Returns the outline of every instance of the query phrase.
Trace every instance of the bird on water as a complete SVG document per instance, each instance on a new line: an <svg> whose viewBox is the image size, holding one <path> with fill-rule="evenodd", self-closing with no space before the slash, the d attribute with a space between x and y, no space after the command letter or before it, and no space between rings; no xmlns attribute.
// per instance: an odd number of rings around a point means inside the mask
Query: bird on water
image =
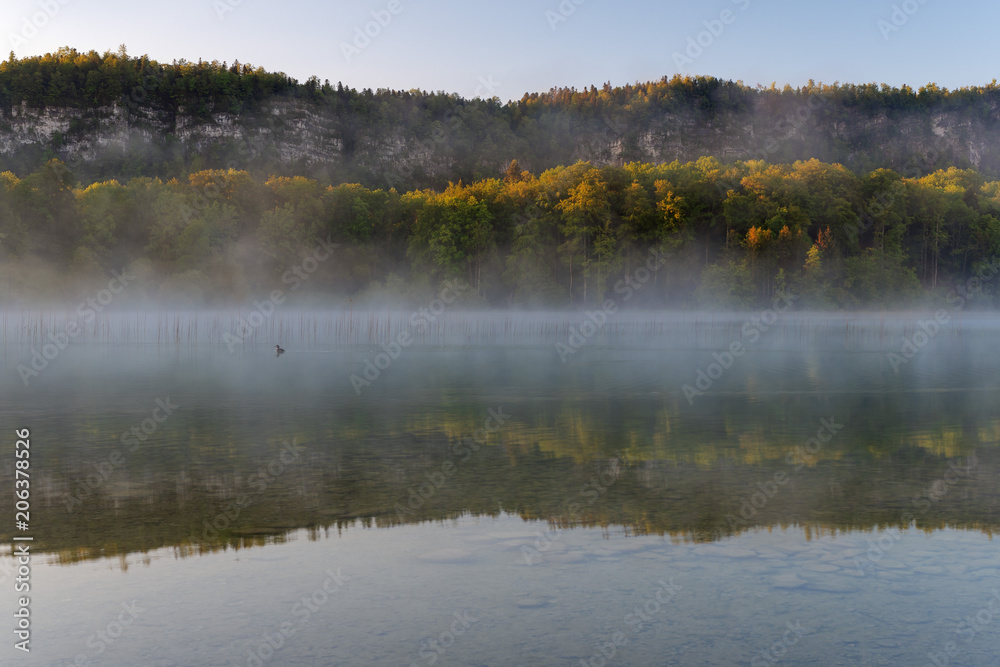
<svg viewBox="0 0 1000 667"><path fill-rule="evenodd" d="M284 353L286 351L279 346L281 345L276 344L275 347L276 356L278 356Z"/></svg>

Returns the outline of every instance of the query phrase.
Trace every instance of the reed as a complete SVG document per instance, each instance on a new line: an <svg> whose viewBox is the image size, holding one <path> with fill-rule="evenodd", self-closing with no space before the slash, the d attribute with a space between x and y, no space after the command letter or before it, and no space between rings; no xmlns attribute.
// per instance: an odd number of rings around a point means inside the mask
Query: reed
<svg viewBox="0 0 1000 667"><path fill-rule="evenodd" d="M721 349L736 341L765 347L810 343L830 347L832 341L852 349L892 349L922 331L921 323L931 319L924 314L845 313L785 314L770 323L758 314L697 313L623 310L608 316L600 327L584 312L515 313L506 311L447 311L428 318L409 310L356 310L352 308L343 310L277 310L266 317L254 310L102 312L87 321L71 311L2 310L0 339L4 345L42 346L57 339L69 339L71 344L90 343L117 345L153 344L163 346L227 345L235 339L243 350L254 351L279 343L284 347L359 345L385 345L408 333L415 342L439 345L553 345L583 335L588 345L646 346L670 348ZM994 337L1000 325L995 315L964 313L941 325L937 334Z"/></svg>

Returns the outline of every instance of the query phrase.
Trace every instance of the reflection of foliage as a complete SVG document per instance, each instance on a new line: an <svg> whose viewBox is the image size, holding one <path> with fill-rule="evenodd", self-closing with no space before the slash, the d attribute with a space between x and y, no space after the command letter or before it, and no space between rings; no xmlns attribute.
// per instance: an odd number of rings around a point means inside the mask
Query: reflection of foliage
<svg viewBox="0 0 1000 667"><path fill-rule="evenodd" d="M938 424L929 431L906 429L898 419L889 433L884 424L913 408L902 399L887 403L857 419L799 467L785 458L805 443L800 437L775 435L774 422L802 425L800 405L773 405L760 411L742 400L722 403L724 431L718 431L684 409L659 408L650 418L651 403L629 413L628 399L589 402L578 397L560 408L524 400L507 409L518 417L466 459L459 447L482 422L482 405L453 402L433 415L391 410L379 399L332 416L323 411L299 413L292 434L278 432L268 415L242 420L215 407L178 412L168 425L180 446L139 449L113 479L83 497L72 513L66 512L60 493L80 491L82 478L57 472L50 482L56 493L39 495L41 544L62 554L63 563L174 545L189 555L224 545L247 546L281 539L284 532L301 527L389 526L472 514L492 517L503 511L568 527L620 525L635 533L667 534L685 539L710 540L757 526L798 525L829 531L899 525L902 513L950 468L949 460L963 467L973 454L979 459L958 493L946 494L927 511L914 512L919 528L961 527L992 532L1000 522L994 506L1000 460L982 436L999 437L1000 420L975 418L960 402L938 405ZM47 455L59 457L64 470L89 470L88 462L105 459L129 424L127 418L79 417L80 437L64 437ZM742 501L780 470L789 480L750 521L733 522ZM266 489L253 481L291 439L304 448L302 458L267 480ZM426 500L410 505L411 492L450 461L457 471ZM241 493L251 500L237 515L206 537L205 524L224 511ZM600 476L605 489L593 503L582 491ZM103 444L83 452L69 444L85 440ZM14 501L0 498L0 512ZM417 377L410 389L425 387ZM568 510L575 499L583 510Z"/></svg>

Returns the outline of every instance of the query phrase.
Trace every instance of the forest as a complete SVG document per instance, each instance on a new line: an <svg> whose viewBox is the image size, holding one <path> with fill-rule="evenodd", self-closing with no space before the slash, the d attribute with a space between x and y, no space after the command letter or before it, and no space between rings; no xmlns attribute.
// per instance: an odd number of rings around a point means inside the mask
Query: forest
<svg viewBox="0 0 1000 667"><path fill-rule="evenodd" d="M121 303L174 303L195 306L245 303L282 285L282 278L322 244L335 250L308 277L307 297L320 304L379 303L389 299L418 303L448 278L470 286L462 302L467 307L590 308L628 293L633 306L681 308L753 308L770 302L780 290L791 290L800 300L797 306L826 309L891 308L961 301L962 307L991 308L999 304L996 275L1000 265L1000 184L971 169L947 168L916 177L882 167L859 175L839 164L811 160L774 164L757 160L726 162L704 157L684 163L597 166L584 161L531 174L514 159L496 177L450 183L442 189L383 189L296 176L257 176L245 170L203 170L167 180L155 177L79 182L74 171L56 158L29 174L0 173L0 296L6 306L75 299L118 270L133 278Z"/></svg>
<svg viewBox="0 0 1000 667"><path fill-rule="evenodd" d="M1000 152L993 149L1000 119L1000 87L995 83L950 90L929 83L916 89L903 85L808 82L805 86L751 85L705 76L674 75L655 81L530 92L504 103L498 97L466 99L443 91L359 89L311 76L305 82L237 60L160 63L146 56L131 56L123 44L116 52L82 52L67 46L46 55L18 58L13 52L0 65L0 169L30 174L55 157L70 165L81 180L125 180L139 176L183 180L192 172L208 169L245 169L257 176L303 176L332 183L359 183L371 188L444 189L449 182L472 182L498 176L514 158L533 173L586 160L597 166L645 162L693 161L711 155L725 162L756 159L782 164L815 158L863 174L882 167L923 174L950 167L975 168L989 178L1000 178ZM23 143L26 113L61 112L66 126ZM210 128L217 140L200 144L185 143L184 133L198 127ZM150 139L141 145L116 144L115 132L135 127L137 136ZM326 159L289 157L305 148L330 148Z"/></svg>
<svg viewBox="0 0 1000 667"><path fill-rule="evenodd" d="M114 53L70 49L0 62L0 299L6 306L73 301L118 270L133 277L122 303L240 304L270 291L320 245L336 250L305 277L301 300L325 304L421 302L447 279L465 281L465 306L520 308L588 308L627 294L632 306L682 308L753 308L785 291L797 294L798 306L826 309L903 308L934 302L989 309L999 304L996 280L1000 251L1000 152L992 150L1000 98L998 84L958 89L859 84L754 87L710 77L676 76L618 87L560 88L504 103L497 98L468 100L445 92L361 90L312 77L305 82L241 62L161 62L129 55L124 44ZM338 152L329 162L287 158L292 122L264 106L288 100L327 124L320 138ZM154 144L81 159L80 146L100 143L109 108L122 109ZM183 145L178 128L214 124L222 113L247 127L266 122L266 134L248 135L243 144ZM24 110L72 110L70 126L41 143L12 148ZM264 136L276 137L265 152L249 151ZM148 131L153 116L165 134ZM404 146L402 154L384 152L393 144ZM650 136L667 142L653 151Z"/></svg>

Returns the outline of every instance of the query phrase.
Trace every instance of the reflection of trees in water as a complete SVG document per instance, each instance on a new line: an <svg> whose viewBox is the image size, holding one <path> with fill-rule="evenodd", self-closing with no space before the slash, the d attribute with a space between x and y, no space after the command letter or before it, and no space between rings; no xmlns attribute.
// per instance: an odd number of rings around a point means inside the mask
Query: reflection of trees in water
<svg viewBox="0 0 1000 667"><path fill-rule="evenodd" d="M181 554L284 540L287 531L307 527L316 539L360 524L379 527L455 518L467 513L492 517L507 512L561 526L622 526L633 534L666 534L684 539L711 540L759 527L800 525L817 533L902 524L906 510L920 528L960 527L991 532L1000 519L998 469L1000 458L986 442L954 459L915 444L900 445L871 433L845 431L807 465L790 465L784 458L799 442L771 436L766 447L754 449L777 454L751 464L739 455L742 446L715 447L690 440L675 446L670 457L658 457L635 446L588 460L558 454L553 446L542 448L531 427L519 424L463 461L453 453L454 437L439 433L381 435L365 440L299 439L304 455L275 474L266 470L280 452L280 441L267 444L252 455L201 451L202 463L136 458L67 513L61 498L76 483L73 474L41 477L33 499L39 515L36 543L67 561L175 546ZM976 461L965 476L942 487L943 476L954 467L969 467L967 456L975 453ZM198 447L175 455L198 457Z"/></svg>
<svg viewBox="0 0 1000 667"><path fill-rule="evenodd" d="M46 399L60 417L49 421L45 446L32 453L32 506L37 550L59 551L65 561L174 546L180 553L284 539L289 531L307 526L316 538L360 524L379 527L505 512L562 526L623 526L631 533L667 534L684 539L709 540L763 526L801 525L812 531L861 529L904 524L904 511L922 528L958 526L991 532L997 523L996 446L1000 439L990 358L963 336L962 344L925 352L905 373L894 374L877 352L863 357L798 348L765 350L744 357L714 389L689 407L678 388L711 353L701 349L641 351L596 345L585 350L586 363L562 365L551 348L415 348L386 379L357 401L347 382L350 361L319 365L309 373L278 375L261 385L258 366L240 359L222 372L208 364L156 376L183 406L133 453L118 438L149 412L150 356L117 354L111 390L92 374L55 384ZM512 418L475 450L464 444L498 406ZM946 472L975 454L978 463L968 477L941 488ZM88 487L86 479L118 450L125 458L99 483ZM831 438L810 448L823 418L845 425ZM301 457L278 466L286 442L302 447ZM20 395L0 387L0 397L17 406ZM13 512L10 498L0 495L0 512ZM192 400L177 399L178 386L191 393ZM0 484L11 483L10 471L1 470ZM109 409L107 394L122 402ZM74 364L69 358L51 377Z"/></svg>

